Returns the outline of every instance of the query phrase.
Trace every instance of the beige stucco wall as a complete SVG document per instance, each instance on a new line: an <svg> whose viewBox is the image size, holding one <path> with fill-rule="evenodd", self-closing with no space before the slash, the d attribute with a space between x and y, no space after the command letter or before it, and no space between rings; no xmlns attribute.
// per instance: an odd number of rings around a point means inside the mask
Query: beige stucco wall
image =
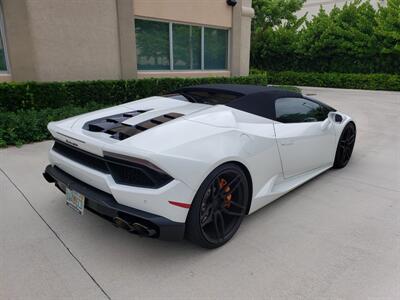
<svg viewBox="0 0 400 300"><path fill-rule="evenodd" d="M133 0L133 12L135 16L154 18L169 20L192 23L203 24L225 27L232 27L232 7L227 5L225 0Z"/></svg>
<svg viewBox="0 0 400 300"><path fill-rule="evenodd" d="M231 72L232 76L243 76L248 75L249 71L250 51L251 20L254 15L254 11L251 5L251 0L239 0L233 11L233 24L231 32Z"/></svg>
<svg viewBox="0 0 400 300"><path fill-rule="evenodd" d="M117 8L119 35L120 57L121 78L126 79L137 78L137 68L136 49L135 45L136 41L134 19L132 12L133 10L133 4L132 0L116 0Z"/></svg>
<svg viewBox="0 0 400 300"><path fill-rule="evenodd" d="M30 31L31 27L29 25L29 16L26 5L25 0L1 0L1 5L3 10L5 35L6 44L10 66L13 79L22 81L27 80L36 80L35 63L33 53L33 46ZM6 76L5 78L10 78Z"/></svg>
<svg viewBox="0 0 400 300"><path fill-rule="evenodd" d="M238 4L233 8L227 5L225 0L0 0L5 17L6 40L11 70L11 74L0 79L20 81L30 80L43 81L84 80L156 77L174 76L190 77L246 75L248 70L251 12L251 0L238 0ZM138 73L136 69L136 58L134 16L222 27L231 29L230 62L230 71L187 71Z"/></svg>
<svg viewBox="0 0 400 300"><path fill-rule="evenodd" d="M98 79L114 79L120 77L118 26L115 0L28 0L27 3L30 20L31 32L34 48L37 76L38 80L75 80Z"/></svg>
<svg viewBox="0 0 400 300"><path fill-rule="evenodd" d="M7 24L7 38L18 40L18 42L8 44L13 80L36 80L40 81L65 80L113 79L120 78L120 72L118 26L116 4L115 0L4 0L6 23L13 23L18 28L13 28L12 24ZM21 11L16 9L17 3L25 12L25 16L19 15ZM14 10L6 11L7 7L14 6ZM13 30L18 30L18 36L14 36ZM26 41L24 34L28 37ZM27 43L26 48L23 43Z"/></svg>

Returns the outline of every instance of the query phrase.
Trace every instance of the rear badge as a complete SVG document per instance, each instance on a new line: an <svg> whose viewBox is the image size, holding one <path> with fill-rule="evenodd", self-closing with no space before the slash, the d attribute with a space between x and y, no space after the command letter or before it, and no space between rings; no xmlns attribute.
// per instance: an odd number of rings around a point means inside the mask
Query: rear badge
<svg viewBox="0 0 400 300"><path fill-rule="evenodd" d="M71 141L67 139L66 138L65 142L73 146L78 147L80 146L78 144Z"/></svg>

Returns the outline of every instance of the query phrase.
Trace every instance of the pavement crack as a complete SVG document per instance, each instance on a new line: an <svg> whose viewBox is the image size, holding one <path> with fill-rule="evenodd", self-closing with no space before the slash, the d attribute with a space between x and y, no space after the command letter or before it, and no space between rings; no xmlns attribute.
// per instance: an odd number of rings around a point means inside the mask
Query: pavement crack
<svg viewBox="0 0 400 300"><path fill-rule="evenodd" d="M111 298L103 288L90 273L83 264L71 250L61 238L58 234L44 218L39 212L33 205L25 194L14 182L2 168L0 168L1 173L3 174L18 191L28 204L50 230L54 235L56 238L68 252L73 258L80 266L85 273L89 276L94 283L101 291L107 299L111 300Z"/></svg>

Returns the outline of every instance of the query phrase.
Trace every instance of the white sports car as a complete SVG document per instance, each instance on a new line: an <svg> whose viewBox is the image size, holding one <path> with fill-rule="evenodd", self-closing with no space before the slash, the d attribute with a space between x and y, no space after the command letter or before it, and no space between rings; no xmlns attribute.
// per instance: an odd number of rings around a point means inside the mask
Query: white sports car
<svg viewBox="0 0 400 300"><path fill-rule="evenodd" d="M341 169L348 163L355 143L356 131L355 124L350 117L316 100L306 97L299 93L263 86L217 84L186 87L164 96L156 96L89 113L49 124L48 128L56 141L49 153L50 165L45 168L44 177L66 194L66 203L81 214L87 209L108 219L120 227L141 235L171 240L186 237L203 247L214 248L222 245L232 238L239 227L245 215L250 214L298 186L332 167Z"/></svg>

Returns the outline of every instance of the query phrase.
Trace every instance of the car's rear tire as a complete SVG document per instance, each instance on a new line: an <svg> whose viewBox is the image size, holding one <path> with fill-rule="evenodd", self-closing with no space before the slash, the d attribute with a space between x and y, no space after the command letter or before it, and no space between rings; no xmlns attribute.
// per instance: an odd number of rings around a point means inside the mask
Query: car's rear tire
<svg viewBox="0 0 400 300"><path fill-rule="evenodd" d="M351 157L355 142L356 136L356 128L354 123L350 122L345 126L339 139L333 167L337 169L345 167L348 163Z"/></svg>
<svg viewBox="0 0 400 300"><path fill-rule="evenodd" d="M205 248L216 248L221 246L231 239L238 229L246 213L249 200L249 188L247 179L242 169L237 165L233 163L227 163L218 167L208 175L201 185L194 198L188 216L186 224L186 237L193 242Z"/></svg>

